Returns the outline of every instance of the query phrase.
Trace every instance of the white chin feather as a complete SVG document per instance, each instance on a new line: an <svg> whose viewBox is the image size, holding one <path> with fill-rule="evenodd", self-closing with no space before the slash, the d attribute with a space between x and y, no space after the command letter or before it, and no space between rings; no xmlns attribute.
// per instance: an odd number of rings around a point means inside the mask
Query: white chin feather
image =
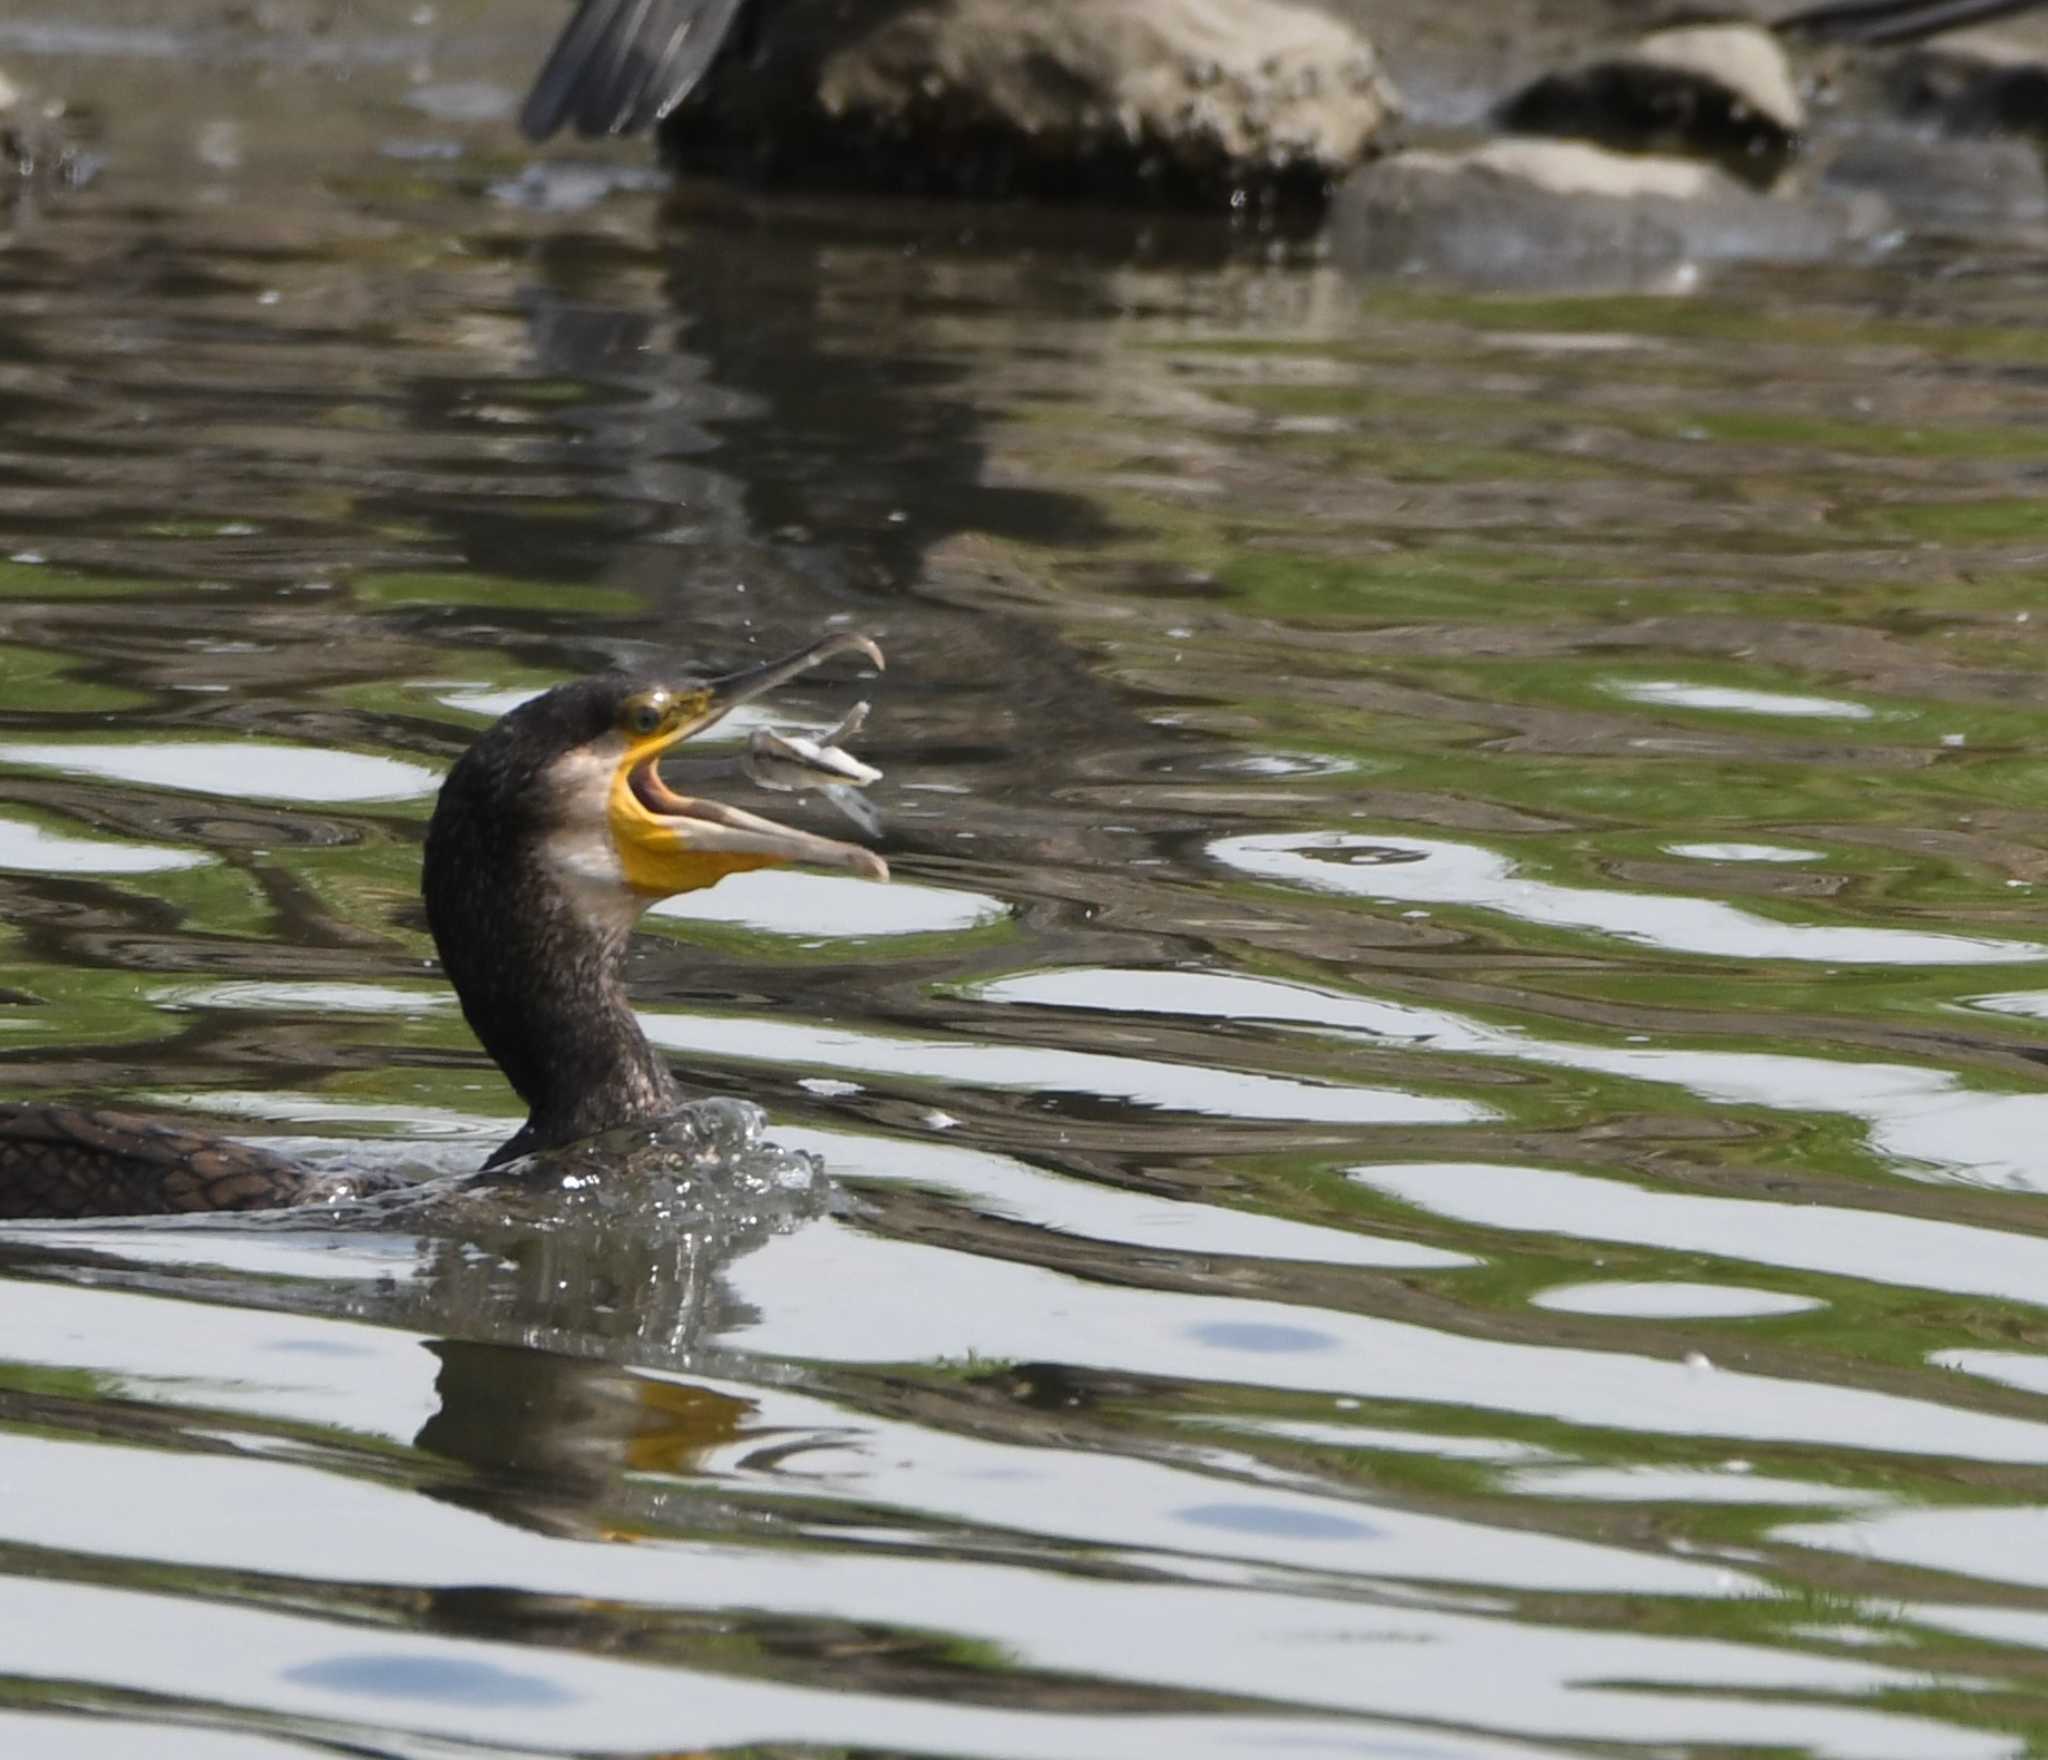
<svg viewBox="0 0 2048 1760"><path fill-rule="evenodd" d="M608 930L628 930L649 903L627 884L619 854L611 834L607 811L611 782L624 755L624 742L614 737L567 754L551 766L547 776L558 809L557 824L542 844L541 861L577 913L592 926Z"/></svg>
<svg viewBox="0 0 2048 1760"><path fill-rule="evenodd" d="M591 925L610 930L629 929L650 902L628 886L618 854L607 828L575 827L552 832L543 846L543 863L577 913Z"/></svg>

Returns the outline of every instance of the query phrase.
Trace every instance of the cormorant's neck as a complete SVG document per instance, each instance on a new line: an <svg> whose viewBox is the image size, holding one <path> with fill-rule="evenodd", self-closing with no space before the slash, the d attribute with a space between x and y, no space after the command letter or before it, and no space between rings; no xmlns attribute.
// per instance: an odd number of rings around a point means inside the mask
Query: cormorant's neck
<svg viewBox="0 0 2048 1760"><path fill-rule="evenodd" d="M495 1011L488 1013L465 994L462 999L469 1022L529 1108L529 1118L516 1135L494 1152L485 1165L494 1167L522 1155L570 1143L616 1127L667 1117L682 1103L681 1092L635 1018L623 986L623 964L628 931L596 938L576 929L545 925L530 951L502 948L507 974L524 973L516 996L497 998Z"/></svg>
<svg viewBox="0 0 2048 1760"><path fill-rule="evenodd" d="M623 985L623 961L636 910L617 894L599 903L545 866L538 850L525 840L459 839L438 821L430 835L424 888L429 919L444 966L472 1029L530 1109L526 1125L488 1160L487 1167L620 1126L667 1117L683 1096L633 1016Z"/></svg>

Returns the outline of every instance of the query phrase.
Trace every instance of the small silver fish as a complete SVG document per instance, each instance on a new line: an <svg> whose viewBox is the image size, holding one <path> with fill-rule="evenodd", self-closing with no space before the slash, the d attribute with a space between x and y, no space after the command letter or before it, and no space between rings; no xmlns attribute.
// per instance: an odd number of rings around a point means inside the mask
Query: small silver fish
<svg viewBox="0 0 2048 1760"><path fill-rule="evenodd" d="M741 761L745 773L756 785L778 792L819 791L868 836L880 834L880 817L857 791L880 779L883 772L852 757L840 743L859 734L870 708L863 701L855 705L838 725L820 738L758 729L751 735Z"/></svg>

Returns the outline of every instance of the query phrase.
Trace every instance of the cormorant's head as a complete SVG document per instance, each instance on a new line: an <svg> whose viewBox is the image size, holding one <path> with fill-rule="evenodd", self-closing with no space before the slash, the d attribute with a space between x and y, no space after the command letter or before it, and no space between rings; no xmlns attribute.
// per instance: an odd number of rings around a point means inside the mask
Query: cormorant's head
<svg viewBox="0 0 2048 1760"><path fill-rule="evenodd" d="M658 762L682 741L715 725L736 707L839 653L857 652L880 667L883 657L872 640L849 631L836 633L778 661L709 680L649 672L612 672L557 687L507 713L459 759L444 783L427 842L427 894L438 938L446 926L436 905L510 879L509 866L532 874L532 863L586 916L598 923L624 927L660 898L710 886L731 872L792 863L839 869L886 881L886 863L866 848L805 832L716 802L676 793L660 778Z"/></svg>

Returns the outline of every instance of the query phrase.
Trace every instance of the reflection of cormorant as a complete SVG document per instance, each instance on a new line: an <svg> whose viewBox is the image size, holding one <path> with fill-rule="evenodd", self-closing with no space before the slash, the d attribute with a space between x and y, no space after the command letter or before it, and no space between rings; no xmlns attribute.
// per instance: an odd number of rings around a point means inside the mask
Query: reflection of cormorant
<svg viewBox="0 0 2048 1760"><path fill-rule="evenodd" d="M439 1338L425 1345L440 1363L436 1384L439 1406L415 1437L419 1447L473 1467L481 1477L441 1489L451 1500L510 1513L524 1505L528 1520L552 1501L560 1514L548 1525L573 1528L575 1511L603 1487L615 1498L619 1484L634 1473L685 1474L710 1450L734 1442L757 1412L756 1402L708 1387L637 1374L576 1357L491 1343Z"/></svg>
<svg viewBox="0 0 2048 1760"><path fill-rule="evenodd" d="M805 833L711 801L674 794L657 773L662 755L743 703L834 655L858 651L880 665L880 653L867 638L841 631L779 661L709 681L619 671L559 687L510 711L459 759L442 787L426 840L423 885L430 927L469 1024L530 1109L525 1125L486 1165L675 1113L682 1095L634 1019L620 976L632 924L650 904L744 870L800 862L886 879L886 866L869 850ZM114 1115L32 1106L0 1110L0 1217L52 1217L265 1208L360 1192L366 1181L312 1173L267 1153Z"/></svg>

